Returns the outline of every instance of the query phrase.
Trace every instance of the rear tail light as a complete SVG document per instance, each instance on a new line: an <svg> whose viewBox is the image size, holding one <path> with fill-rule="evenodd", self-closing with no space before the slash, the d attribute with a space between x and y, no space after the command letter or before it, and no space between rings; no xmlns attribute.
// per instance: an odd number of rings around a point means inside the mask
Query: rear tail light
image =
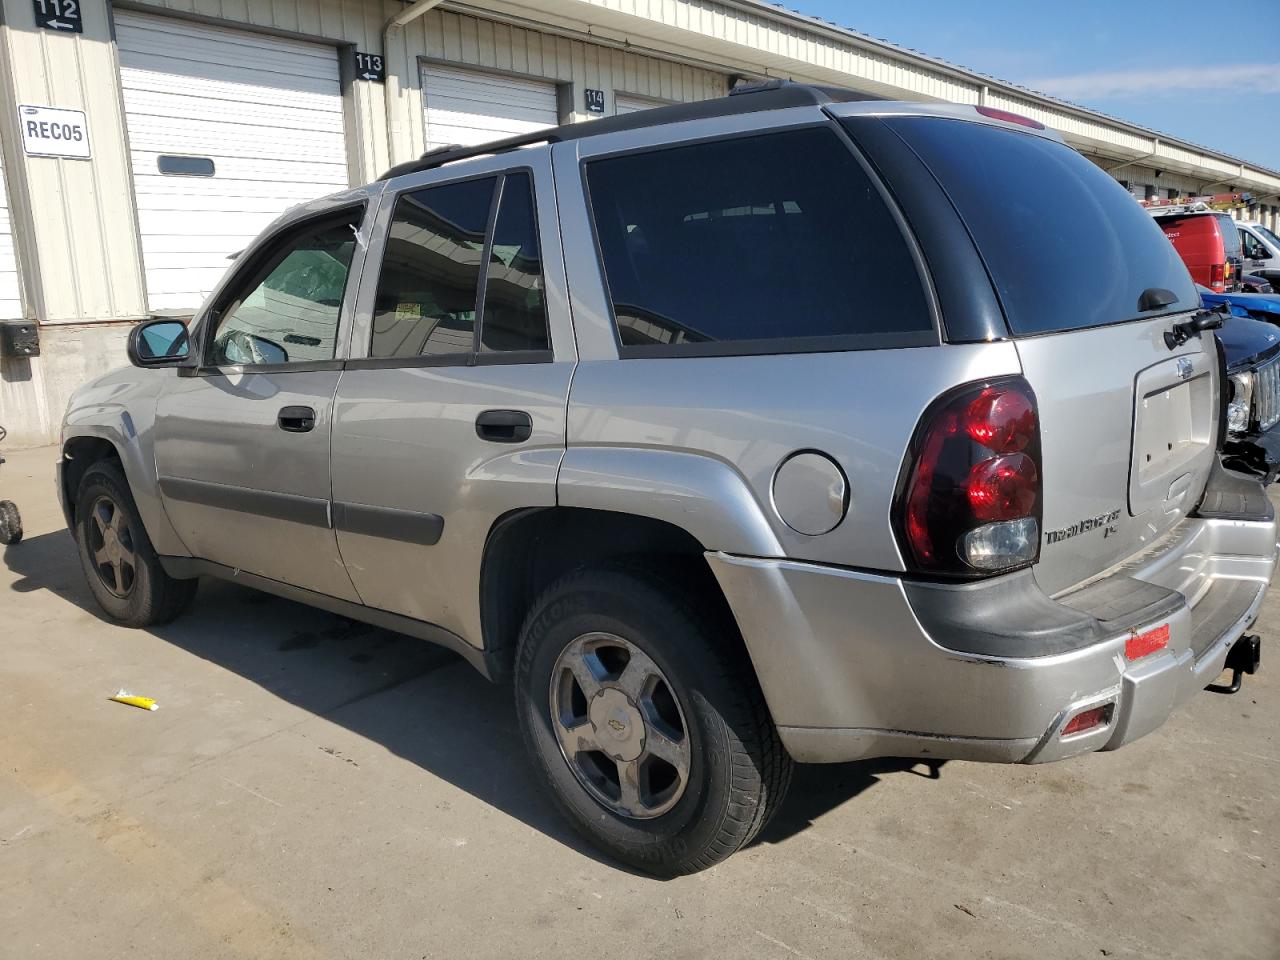
<svg viewBox="0 0 1280 960"><path fill-rule="evenodd" d="M1221 293L1225 292L1226 278L1226 269L1225 264L1213 264L1210 268L1210 287L1215 292Z"/></svg>
<svg viewBox="0 0 1280 960"><path fill-rule="evenodd" d="M915 432L895 509L897 525L911 568L919 572L959 577L975 577L1004 572L1034 563L1039 553L1041 513L1041 448L1035 398L1028 384L1022 378L1008 378L967 386L944 396L929 408Z"/></svg>

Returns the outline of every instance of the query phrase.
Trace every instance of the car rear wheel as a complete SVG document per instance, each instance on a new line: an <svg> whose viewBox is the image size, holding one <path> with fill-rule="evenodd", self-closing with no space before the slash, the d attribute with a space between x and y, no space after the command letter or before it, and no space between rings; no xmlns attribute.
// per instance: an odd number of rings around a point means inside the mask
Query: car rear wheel
<svg viewBox="0 0 1280 960"><path fill-rule="evenodd" d="M174 579L166 574L143 526L126 480L119 466L109 460L91 466L83 477L78 491L75 532L80 560L90 589L103 611L112 619L127 626L144 627L167 623L181 613L195 595L198 581Z"/></svg>
<svg viewBox="0 0 1280 960"><path fill-rule="evenodd" d="M660 877L691 873L719 863L754 838L781 803L791 776L791 761L781 744L730 618L692 598L681 582L648 565L628 564L571 573L544 593L525 623L517 656L516 695L521 728L539 774L566 818L588 840L617 859Z"/></svg>

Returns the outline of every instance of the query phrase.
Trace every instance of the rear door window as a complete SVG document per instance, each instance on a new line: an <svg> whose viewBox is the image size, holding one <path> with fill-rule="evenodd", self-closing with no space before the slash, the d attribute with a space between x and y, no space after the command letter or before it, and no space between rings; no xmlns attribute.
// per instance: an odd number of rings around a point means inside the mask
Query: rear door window
<svg viewBox="0 0 1280 960"><path fill-rule="evenodd" d="M550 349L544 299L540 248L537 233L531 176L527 173L515 173L504 176L492 241L483 302L483 319L481 329L481 353L543 351Z"/></svg>
<svg viewBox="0 0 1280 960"><path fill-rule="evenodd" d="M913 254L879 190L837 134L823 127L621 155L587 163L586 173L591 205L623 355L751 353L914 345L937 342L931 314Z"/></svg>
<svg viewBox="0 0 1280 960"><path fill-rule="evenodd" d="M921 157L949 195L972 234L994 280L1013 334L1032 335L1107 325L1198 307L1199 300L1187 269L1154 219L1103 170L1064 144L1041 137L977 123L934 117L904 117L885 120ZM1177 301L1160 311L1139 312L1138 301L1148 287L1171 290Z"/></svg>
<svg viewBox="0 0 1280 960"><path fill-rule="evenodd" d="M488 222L497 178L490 177L435 186L403 194L396 202L376 294L370 355L374 358L466 357L473 353L479 281Z"/></svg>

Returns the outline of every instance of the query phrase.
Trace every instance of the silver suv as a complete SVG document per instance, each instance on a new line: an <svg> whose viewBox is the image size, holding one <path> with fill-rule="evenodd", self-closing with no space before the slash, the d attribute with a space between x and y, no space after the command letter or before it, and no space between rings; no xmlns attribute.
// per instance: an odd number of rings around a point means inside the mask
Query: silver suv
<svg viewBox="0 0 1280 960"><path fill-rule="evenodd" d="M1189 275L1157 225L1114 181L1036 122L991 108L875 102L845 92L778 84L712 102L663 108L467 149L438 150L370 185L291 210L241 255L189 327L166 319L135 328L128 367L81 388L66 413L59 489L91 589L110 618L141 628L171 619L189 604L199 576L223 577L446 646L493 680L511 680L526 746L553 799L577 829L620 860L663 876L706 868L751 841L782 802L793 764L894 756L1038 763L1123 745L1159 726L1175 707L1216 677L1256 616L1276 561L1276 520L1260 485L1221 469L1221 361Z"/></svg>

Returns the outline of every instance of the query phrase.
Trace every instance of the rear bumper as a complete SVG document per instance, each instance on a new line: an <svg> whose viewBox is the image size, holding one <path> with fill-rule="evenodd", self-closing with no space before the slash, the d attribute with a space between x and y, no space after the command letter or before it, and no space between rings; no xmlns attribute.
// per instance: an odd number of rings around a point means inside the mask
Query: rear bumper
<svg viewBox="0 0 1280 960"><path fill-rule="evenodd" d="M1268 506L1266 519L1187 519L1149 550L1085 591L1051 600L1038 591L1031 570L970 587L928 587L895 578L803 563L712 554L707 557L736 615L784 744L799 762L837 762L880 756L912 756L1004 762L1047 762L1095 750L1117 748L1159 727L1175 709L1220 674L1229 648L1256 619L1276 561L1276 524ZM1168 624L1168 646L1139 660L1126 660L1126 641L1135 635ZM1065 737L1062 729L1079 712L1112 703L1109 723ZM993 606L990 591L1003 591Z"/></svg>

